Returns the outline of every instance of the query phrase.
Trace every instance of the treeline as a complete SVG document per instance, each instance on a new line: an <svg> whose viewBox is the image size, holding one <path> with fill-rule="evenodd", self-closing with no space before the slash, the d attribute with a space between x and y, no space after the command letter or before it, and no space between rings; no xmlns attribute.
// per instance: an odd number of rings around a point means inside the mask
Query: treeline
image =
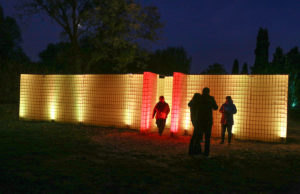
<svg viewBox="0 0 300 194"><path fill-rule="evenodd" d="M251 74L289 74L289 96L288 103L291 108L299 107L300 95L300 53L298 47L296 46L285 53L281 47L277 47L274 53L271 61L269 61L269 50L270 42L268 36L268 30L266 29L260 28L258 32L255 51L255 60L254 65L250 67L251 71ZM221 64L216 63L209 66L208 69L202 72L204 74L228 74L224 68ZM248 64L246 63L243 64L241 71L239 69L239 63L236 58L233 63L232 68L231 74L248 74Z"/></svg>
<svg viewBox="0 0 300 194"><path fill-rule="evenodd" d="M14 18L5 16L0 4L0 102L18 102L19 96L19 73L64 74L77 74L90 73L94 74L139 73L149 71L164 75L171 75L175 72L189 73L192 59L183 47L170 47L153 51L146 49L144 45L159 40L163 26L157 6L144 6L137 0L65 0L61 1L43 0L27 0L18 5L18 10L22 16L37 15L45 15L50 18L61 27L65 41L54 44L49 44L46 49L40 52L38 62L32 62L24 53L21 47L21 31ZM267 29L260 28L258 32L255 53L255 62L251 68L246 62L240 67L238 59L234 59L231 72L227 72L222 64L216 63L208 66L201 74L289 74L289 105L295 108L300 98L300 78L299 74L300 66L300 53L296 47L285 53L279 46L273 55L273 59L269 62L269 48L270 44Z"/></svg>
<svg viewBox="0 0 300 194"><path fill-rule="evenodd" d="M137 0L65 0L61 1L41 0L30 0L20 2L17 7L20 14L27 17L31 15L45 15L49 17L61 27L62 31L61 33L65 41L54 44L49 44L46 49L40 52L38 62L31 62L22 50L20 46L21 42L21 31L14 18L5 16L0 4L1 15L0 26L0 93L0 102L18 102L19 96L19 73L26 73L59 74L81 74L86 73L99 74L140 73L148 71L166 75L172 75L174 71L188 73L191 65L191 57L189 57L183 47L169 47L165 49L153 51L147 50L144 46L159 39L163 27L157 7L153 6L144 6Z"/></svg>

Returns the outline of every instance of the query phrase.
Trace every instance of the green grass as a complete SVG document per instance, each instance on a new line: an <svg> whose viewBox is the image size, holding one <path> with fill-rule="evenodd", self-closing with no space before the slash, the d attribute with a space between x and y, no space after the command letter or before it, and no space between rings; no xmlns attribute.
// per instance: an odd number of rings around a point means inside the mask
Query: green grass
<svg viewBox="0 0 300 194"><path fill-rule="evenodd" d="M203 157L188 157L187 152L190 137L160 137L155 134L144 135L132 130L116 129L44 122L27 122L18 120L18 105L0 105L0 193L10 193L14 192L23 193L147 193L193 193L197 192L214 193L277 193L300 192L300 138L299 117L294 113L290 113L287 143L283 144L241 141L234 141L232 146L218 144L218 139L212 140L211 153L211 158L207 159Z"/></svg>

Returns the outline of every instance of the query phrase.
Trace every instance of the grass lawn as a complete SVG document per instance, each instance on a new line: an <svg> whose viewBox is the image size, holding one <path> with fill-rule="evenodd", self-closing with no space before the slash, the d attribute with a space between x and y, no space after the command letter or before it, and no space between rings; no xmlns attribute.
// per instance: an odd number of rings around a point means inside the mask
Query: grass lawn
<svg viewBox="0 0 300 194"><path fill-rule="evenodd" d="M294 113L289 114L288 137L286 144L239 141L234 141L232 145L219 145L219 139L212 139L211 152L211 159L200 156L190 158L187 154L190 137L186 136L173 138L166 136L161 137L156 134L141 135L138 131L45 122L26 122L18 120L18 105L12 105L0 105L0 193L24 192L37 193L152 193L193 193L197 192L214 193L300 193L300 114Z"/></svg>

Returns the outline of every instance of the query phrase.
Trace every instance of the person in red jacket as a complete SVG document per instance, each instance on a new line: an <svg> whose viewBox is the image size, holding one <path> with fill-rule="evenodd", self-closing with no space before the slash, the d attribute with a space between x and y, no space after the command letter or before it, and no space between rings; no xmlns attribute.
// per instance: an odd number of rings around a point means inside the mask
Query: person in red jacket
<svg viewBox="0 0 300 194"><path fill-rule="evenodd" d="M159 102L155 105L152 116L153 119L155 115L156 121L156 123L159 130L159 134L162 135L163 131L164 130L167 117L170 111L170 109L168 103L165 102L164 97L165 96L160 96L159 98Z"/></svg>

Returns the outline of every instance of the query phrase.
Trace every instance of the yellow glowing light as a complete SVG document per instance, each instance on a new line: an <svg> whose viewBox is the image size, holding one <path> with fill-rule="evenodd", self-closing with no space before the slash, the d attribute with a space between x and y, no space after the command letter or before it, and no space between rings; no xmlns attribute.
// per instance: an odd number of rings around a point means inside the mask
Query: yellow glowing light
<svg viewBox="0 0 300 194"><path fill-rule="evenodd" d="M84 108L84 97L83 99L85 86L84 82L85 76L83 75L76 75L74 80L73 81L75 86L76 96L76 115L78 122L82 122L84 121L83 117L84 113L83 114ZM77 81L78 83L75 82Z"/></svg>
<svg viewBox="0 0 300 194"><path fill-rule="evenodd" d="M125 103L126 107L124 111L124 115L125 125L128 126L132 125L132 114L131 107L132 109L131 94L130 96L131 92L131 76L133 75L127 75L127 78L124 84L125 90Z"/></svg>
<svg viewBox="0 0 300 194"><path fill-rule="evenodd" d="M280 130L280 137L282 138L286 138L286 132L287 132L285 127L281 127Z"/></svg>
<svg viewBox="0 0 300 194"><path fill-rule="evenodd" d="M47 75L46 77L45 75L44 81L46 85L45 87L48 87L47 95L48 101L48 106L47 104L48 112L48 119L50 116L50 120L56 120L57 118L57 98L59 94L58 93L58 88L57 79L55 79L59 76L51 75Z"/></svg>
<svg viewBox="0 0 300 194"><path fill-rule="evenodd" d="M190 114L191 113L187 112L185 114L185 130L189 130L190 118Z"/></svg>
<svg viewBox="0 0 300 194"><path fill-rule="evenodd" d="M56 118L56 108L54 103L51 103L50 108L50 118L51 120L55 120Z"/></svg>
<svg viewBox="0 0 300 194"><path fill-rule="evenodd" d="M26 105L27 100L25 99L27 96L27 92L25 90L24 85L26 88L26 80L23 78L27 76L25 75L21 75L20 80L20 95L19 112L19 117L23 118L24 117L26 116L26 108L27 110L26 106L27 104Z"/></svg>
<svg viewBox="0 0 300 194"><path fill-rule="evenodd" d="M25 111L24 104L20 104L19 111L19 117L22 118L25 116Z"/></svg>
<svg viewBox="0 0 300 194"><path fill-rule="evenodd" d="M82 103L80 103L77 108L77 114L78 122L83 122L83 110ZM81 100L80 102L82 102Z"/></svg>
<svg viewBox="0 0 300 194"><path fill-rule="evenodd" d="M19 117L23 118L24 117L26 116L26 103L24 100L23 101L21 97L19 108Z"/></svg>
<svg viewBox="0 0 300 194"><path fill-rule="evenodd" d="M129 109L126 110L125 118L126 116L125 123L128 127L129 126L133 123L131 123L131 118Z"/></svg>

